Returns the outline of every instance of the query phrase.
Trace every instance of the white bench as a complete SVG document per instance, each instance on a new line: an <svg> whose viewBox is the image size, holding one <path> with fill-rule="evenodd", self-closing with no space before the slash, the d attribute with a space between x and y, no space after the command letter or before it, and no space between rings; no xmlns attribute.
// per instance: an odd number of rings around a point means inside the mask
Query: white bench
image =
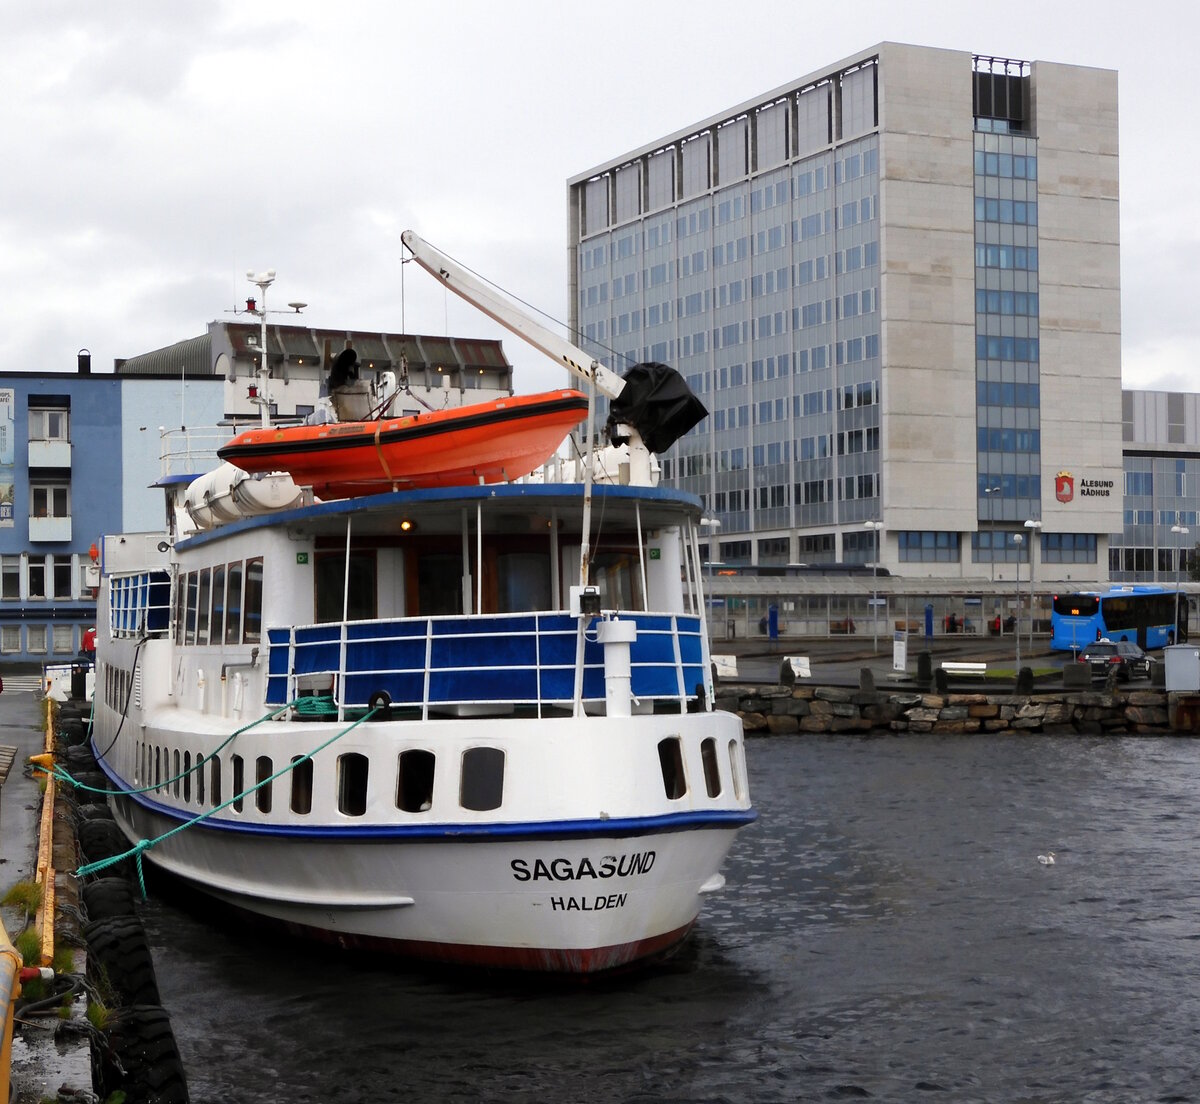
<svg viewBox="0 0 1200 1104"><path fill-rule="evenodd" d="M949 674L984 674L987 670L987 662L973 662L943 661L939 666Z"/></svg>
<svg viewBox="0 0 1200 1104"><path fill-rule="evenodd" d="M737 679L738 675L736 655L712 655L711 658L717 678Z"/></svg>
<svg viewBox="0 0 1200 1104"><path fill-rule="evenodd" d="M805 656L787 656L784 661L791 667L793 674L796 678L811 678L812 674L811 670L809 657Z"/></svg>

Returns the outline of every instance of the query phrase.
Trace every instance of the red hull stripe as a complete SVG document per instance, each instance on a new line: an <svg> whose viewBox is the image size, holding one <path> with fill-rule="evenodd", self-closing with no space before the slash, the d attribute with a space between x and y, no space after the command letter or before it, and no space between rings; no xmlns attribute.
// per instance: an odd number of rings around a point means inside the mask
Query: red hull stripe
<svg viewBox="0 0 1200 1104"><path fill-rule="evenodd" d="M288 923L286 927L300 937L334 944L346 949L375 951L450 966L569 975L593 975L649 963L668 956L686 939L693 926L692 922L670 932L623 944L592 948L540 948L466 945L408 940L394 940L334 932Z"/></svg>

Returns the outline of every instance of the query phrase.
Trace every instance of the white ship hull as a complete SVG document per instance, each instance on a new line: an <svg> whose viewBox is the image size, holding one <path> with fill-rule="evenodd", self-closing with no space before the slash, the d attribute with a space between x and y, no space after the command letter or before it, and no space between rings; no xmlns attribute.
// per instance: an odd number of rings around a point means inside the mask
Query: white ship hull
<svg viewBox="0 0 1200 1104"><path fill-rule="evenodd" d="M114 818L142 858L216 898L315 938L450 963L560 973L595 973L663 956L687 937L707 896L723 887L722 864L739 828L752 821L740 719L714 710L694 532L684 536L695 503L672 492L605 487L605 532L618 552L603 570L609 592L633 608L589 613L563 608L584 495L575 485L462 488L389 494L346 503L318 504L228 525L167 546L133 538L107 543L93 746L112 787ZM459 565L485 561L485 575L438 576L450 554ZM485 612L419 613L436 602ZM348 578L359 612L339 592ZM368 573L369 585L354 586L353 571ZM411 510L417 526L397 528Z"/></svg>

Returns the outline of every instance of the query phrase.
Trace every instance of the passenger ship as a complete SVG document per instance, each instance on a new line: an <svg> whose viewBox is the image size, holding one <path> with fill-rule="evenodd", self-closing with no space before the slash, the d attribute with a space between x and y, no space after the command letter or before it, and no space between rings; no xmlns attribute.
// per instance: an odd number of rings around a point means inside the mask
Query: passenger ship
<svg viewBox="0 0 1200 1104"><path fill-rule="evenodd" d="M706 897L724 887L721 868L738 829L753 820L740 719L715 710L698 541L699 499L631 478L627 462L606 477L588 464L582 482L559 481L556 460L535 481L392 489L324 502L280 475L250 480L258 495L236 520L199 510L183 473L167 476L171 532L105 538L94 740L119 826L148 860L220 899L316 938L454 964L578 974L616 969L669 953L687 936ZM633 440L655 434L653 419L642 418Z"/></svg>

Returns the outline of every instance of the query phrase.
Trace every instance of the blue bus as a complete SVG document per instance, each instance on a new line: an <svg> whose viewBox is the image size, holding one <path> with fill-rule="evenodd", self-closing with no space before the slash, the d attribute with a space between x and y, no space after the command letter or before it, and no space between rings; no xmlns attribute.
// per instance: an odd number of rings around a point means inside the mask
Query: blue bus
<svg viewBox="0 0 1200 1104"><path fill-rule="evenodd" d="M1057 650L1078 650L1101 638L1132 641L1144 649L1160 648L1175 641L1176 624L1180 642L1188 639L1188 598L1183 592L1152 585L1133 585L1098 591L1054 595L1051 616L1051 648Z"/></svg>

